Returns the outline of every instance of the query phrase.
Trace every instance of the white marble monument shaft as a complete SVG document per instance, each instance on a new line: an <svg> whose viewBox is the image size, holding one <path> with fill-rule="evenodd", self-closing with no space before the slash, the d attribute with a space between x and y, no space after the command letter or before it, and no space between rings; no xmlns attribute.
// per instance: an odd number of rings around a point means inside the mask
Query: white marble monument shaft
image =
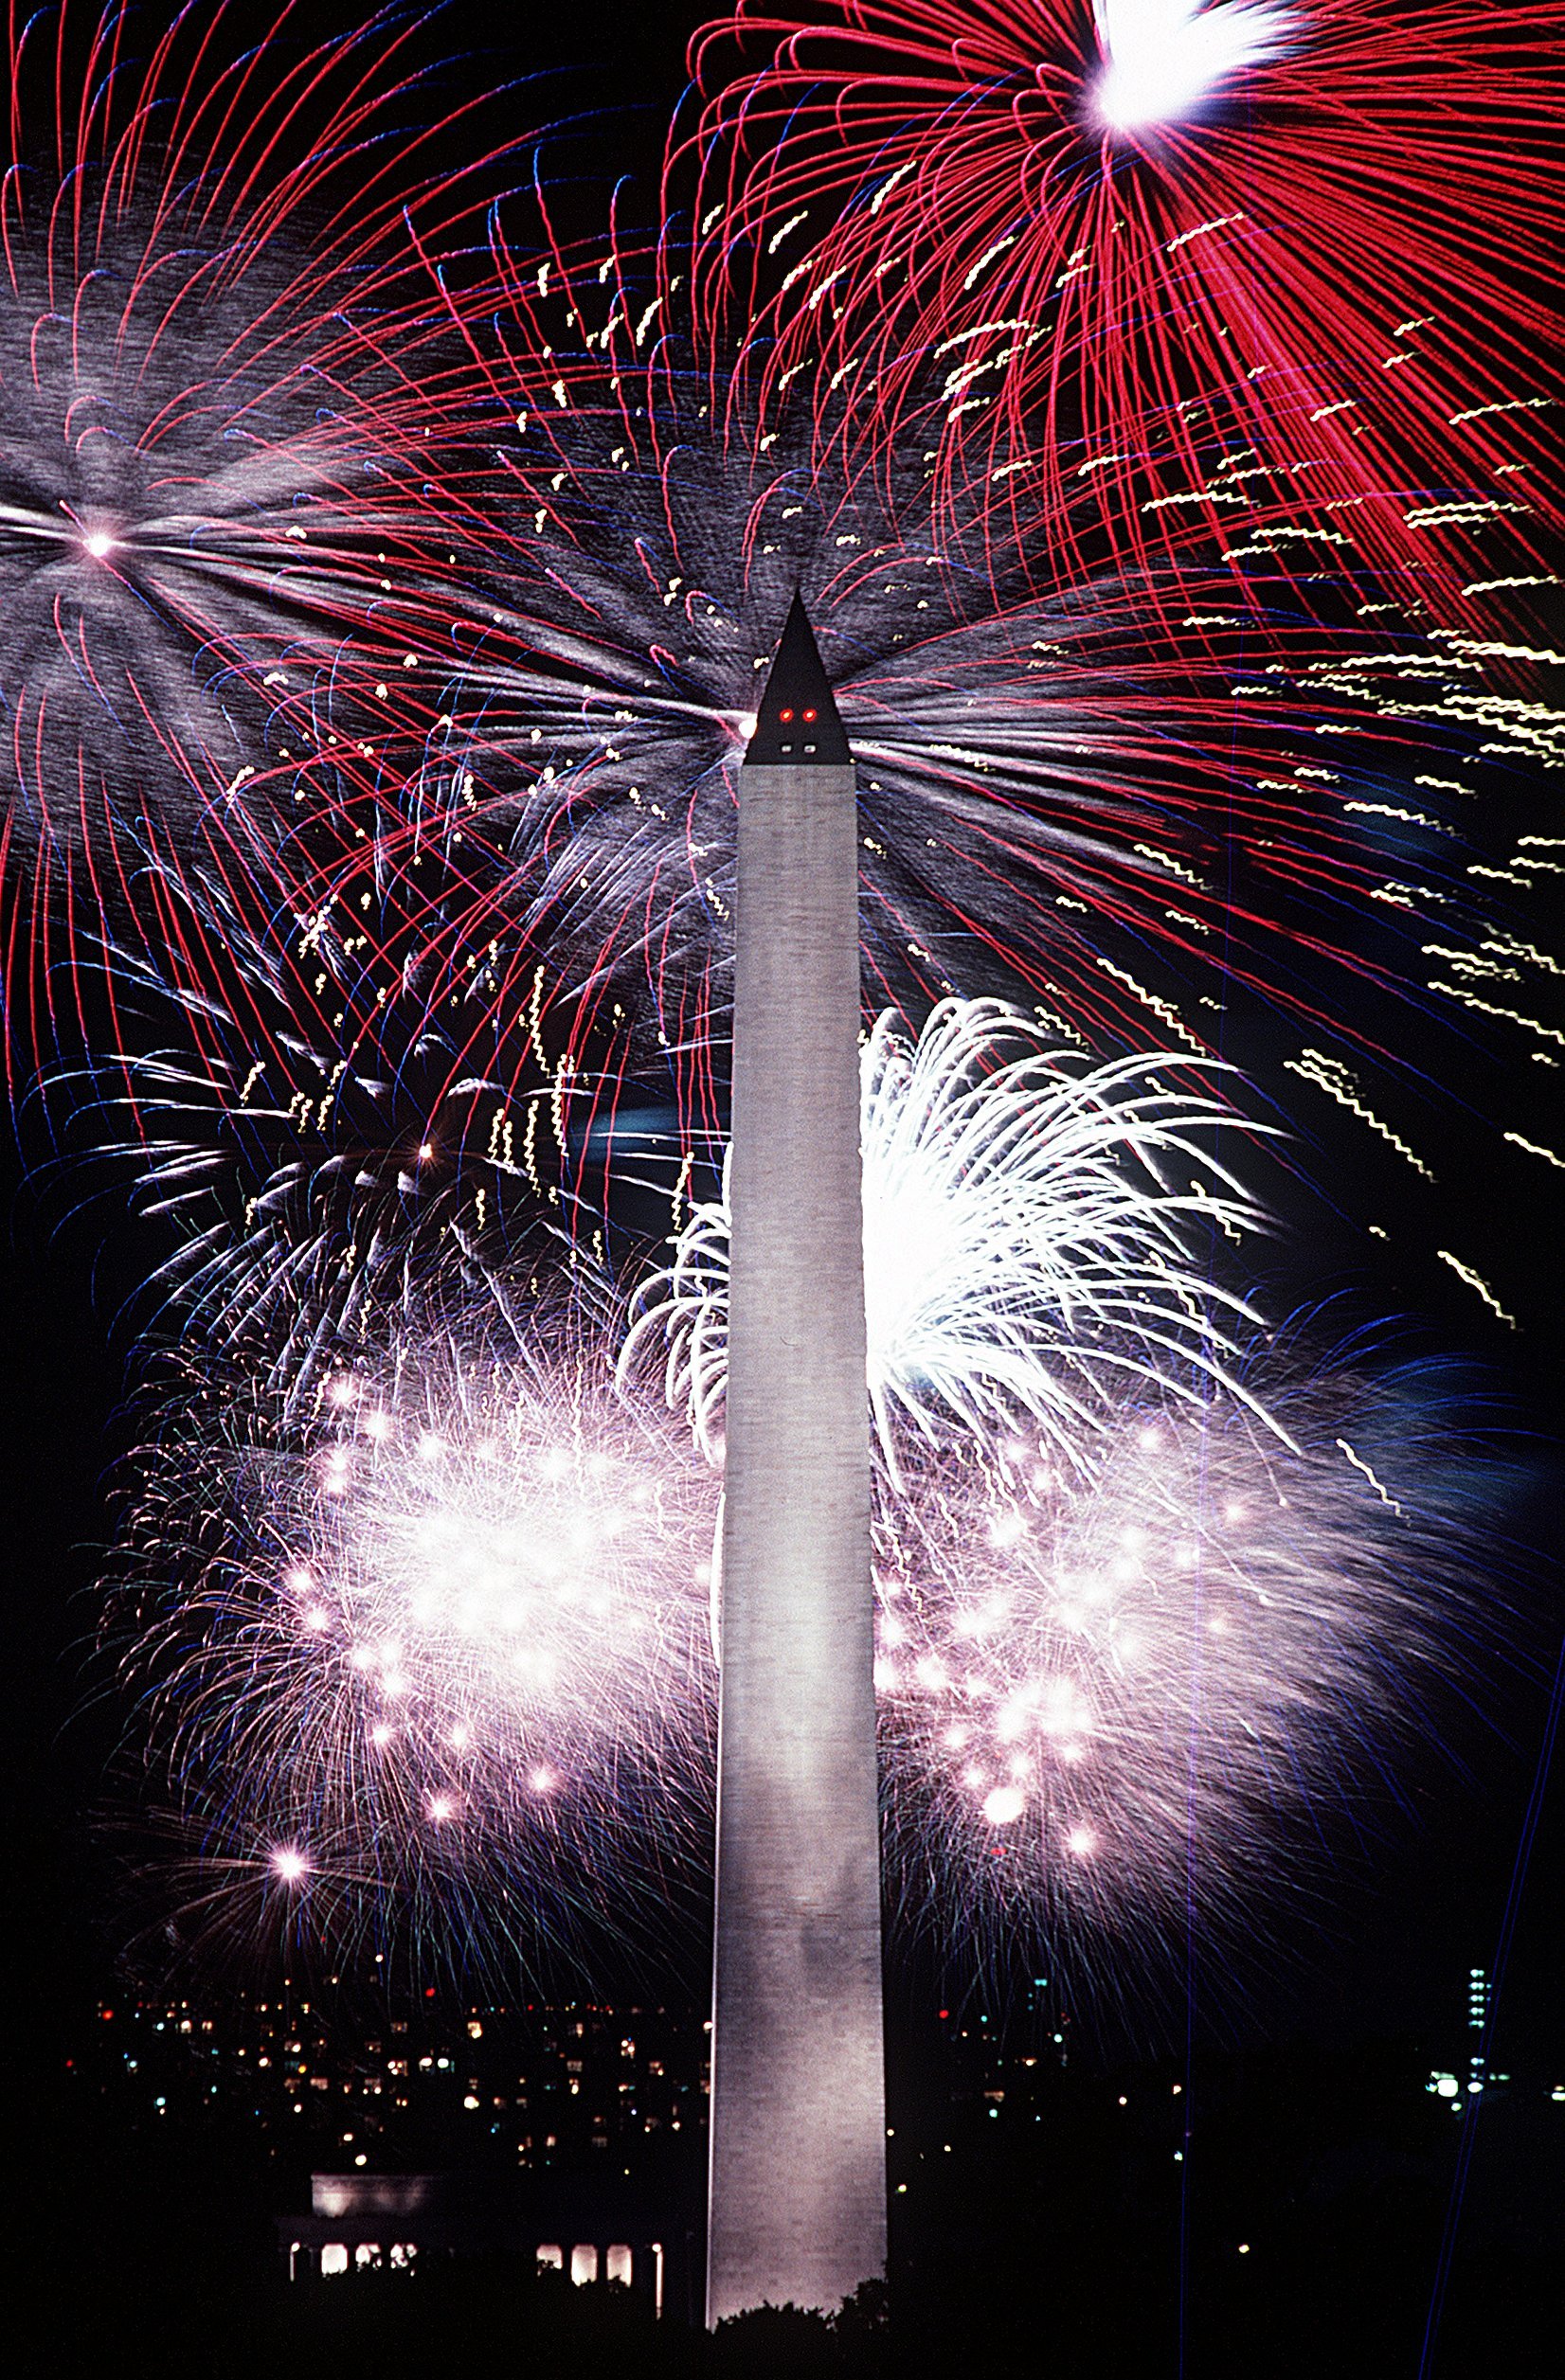
<svg viewBox="0 0 1565 2380"><path fill-rule="evenodd" d="M708 2322L765 2302L831 2307L886 2265L884 2067L858 1092L857 814L853 765L746 765L740 782L730 1191L731 1231L721 1610L721 1679L708 2288Z"/></svg>

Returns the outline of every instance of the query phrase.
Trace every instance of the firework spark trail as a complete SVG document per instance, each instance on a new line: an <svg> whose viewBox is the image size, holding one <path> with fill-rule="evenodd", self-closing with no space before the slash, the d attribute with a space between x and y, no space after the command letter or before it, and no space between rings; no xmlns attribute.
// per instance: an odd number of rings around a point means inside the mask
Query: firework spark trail
<svg viewBox="0 0 1565 2380"><path fill-rule="evenodd" d="M1406 9L1328 0L1288 7L1183 0L998 0L977 19L955 0L829 0L799 15L742 5L694 42L697 113L672 142L667 204L691 185L697 300L716 340L730 324L752 339L768 414L797 380L830 403L820 427L844 452L920 431L948 505L983 489L1016 524L1041 509L1053 539L1066 488L1095 497L1094 532L1113 553L1142 558L1197 521L1227 547L1255 549L1301 588L1347 548L1458 608L1464 585L1535 554L1559 522L1547 372L1561 341L1551 231L1558 211L1558 22L1542 7L1509 8L1499 24L1452 0Z"/></svg>
<svg viewBox="0 0 1565 2380"><path fill-rule="evenodd" d="M1452 1679L1470 1673L1478 1565L1448 1446L1412 1383L1324 1369L1313 1378L1273 1359L1257 1384L1294 1441L1286 1447L1226 1396L1195 1409L1130 1396L1116 1413L1090 1477L1063 1478L1052 1444L1021 1434L962 1453L926 1451L904 1498L883 1503L877 1525L880 1609L877 1667L893 1859L908 1915L944 1942L1042 1940L1075 1966L1084 1995L1124 1992L1107 1942L1135 1939L1142 1978L1182 1973L1189 1845L1202 1934L1248 1959L1275 1936L1280 1901L1307 1888L1331 1826L1383 1780L1388 1758L1428 1727ZM1374 1480L1344 1444L1372 1449Z"/></svg>
<svg viewBox="0 0 1565 2380"><path fill-rule="evenodd" d="M351 905L302 886L270 911L246 874L226 884L171 863L147 888L141 939L110 946L101 972L116 988L117 1044L51 1065L33 1089L53 1151L36 1178L76 1203L127 1193L137 1213L159 1218L172 1244L147 1288L199 1315L209 1337L269 1346L271 1377L310 1376L310 1350L368 1327L376 1310L397 1311L426 1279L508 1250L513 1259L562 1202L559 1074L545 1035L559 1037L540 963L520 996L499 948L455 954L444 931L441 876L433 856L413 915L357 897Z"/></svg>
<svg viewBox="0 0 1565 2380"><path fill-rule="evenodd" d="M900 1490L905 1449L1030 1424L1066 1474L1095 1461L1094 1439L1139 1383L1198 1398L1215 1379L1243 1403L1246 1393L1230 1372L1234 1329L1256 1319L1241 1297L1214 1282L1199 1247L1212 1232L1259 1229L1262 1214L1213 1145L1223 1129L1251 1131L1209 1085L1213 1071L1170 1055L1099 1065L1060 1047L1031 1016L998 1002L948 1002L936 1009L915 1046L893 1013L881 1016L863 1052L861 1104L869 1392L884 1476ZM697 1206L676 1241L675 1263L642 1286L621 1363L630 1371L661 1341L667 1402L686 1411L708 1457L720 1460L725 1387L729 1222L727 1201Z"/></svg>
<svg viewBox="0 0 1565 2380"><path fill-rule="evenodd" d="M1110 135L1131 134L1197 118L1231 89L1233 79L1307 36L1301 11L1290 7L1268 5L1262 0L1094 0L1093 11L1102 63L1091 84L1091 106Z"/></svg>
<svg viewBox="0 0 1565 2380"><path fill-rule="evenodd" d="M368 872L392 886L434 850L472 890L461 932L469 948L513 940L547 953L580 1003L579 1065L605 1087L585 1130L612 1129L613 1081L669 1078L682 1135L716 1132L731 937L734 777L758 681L795 585L802 585L861 770L867 997L918 1012L944 994L1027 987L1042 1007L1101 1048L1139 1043L1146 1015L1220 1009L1229 992L1340 1021L1339 969L1375 975L1346 921L1385 897L1374 823L1400 758L1357 680L1322 684L1322 631L1281 617L1268 645L1251 618L1191 612L1182 634L1158 623L1161 595L1117 576L1060 584L1048 597L955 566L938 545L916 472L892 507L840 486L770 430L755 439L714 411L710 385L689 363L673 307L648 301L634 252L547 253L533 272L498 242L493 291L452 300L474 343L471 462L451 479L472 564L484 561L422 769L342 865L343 896ZM1397 641L1378 625L1342 629L1329 650ZM1317 736L1349 736L1321 771ZM1178 1025L1199 1047L1211 1029L1198 1013ZM1428 867L1442 875L1434 803Z"/></svg>
<svg viewBox="0 0 1565 2380"><path fill-rule="evenodd" d="M404 1917L481 1933L511 1933L531 1963L594 1926L630 1936L678 1870L709 1795L710 1678L703 1657L716 1488L675 1424L618 1396L605 1352L578 1326L504 1342L503 1331L432 1321L427 1309L302 1393L266 1383L276 1366L239 1358L224 1373L209 1352L154 1385L121 1539L121 1582L104 1629L135 1688L154 1781L182 1809L187 1834L207 1833L220 1907L223 1861L233 1861L240 1900L269 1866L274 1886L319 1895L302 1922L356 1935Z"/></svg>

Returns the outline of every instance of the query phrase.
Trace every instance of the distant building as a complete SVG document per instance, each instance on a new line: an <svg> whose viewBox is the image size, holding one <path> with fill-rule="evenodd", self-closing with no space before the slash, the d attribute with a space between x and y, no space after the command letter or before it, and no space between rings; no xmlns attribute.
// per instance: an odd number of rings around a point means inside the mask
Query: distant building
<svg viewBox="0 0 1565 2380"><path fill-rule="evenodd" d="M596 2282L618 2282L645 2298L659 2316L669 2307L689 2321L699 2309L699 2204L688 2210L666 2202L657 2210L621 2177L494 2176L477 2174L375 2174L317 2173L311 2177L311 2210L276 2218L278 2247L292 2282L329 2281L377 2272L413 2272L433 2258L511 2256L563 2274L579 2285Z"/></svg>

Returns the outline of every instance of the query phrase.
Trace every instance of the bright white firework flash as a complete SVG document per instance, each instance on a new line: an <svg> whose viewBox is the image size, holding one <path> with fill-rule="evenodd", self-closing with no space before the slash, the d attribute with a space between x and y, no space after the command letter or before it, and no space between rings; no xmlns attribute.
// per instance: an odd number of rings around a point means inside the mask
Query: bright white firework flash
<svg viewBox="0 0 1565 2380"><path fill-rule="evenodd" d="M1252 1402L1230 1368L1235 1326L1255 1321L1244 1298L1213 1280L1203 1249L1214 1230L1234 1238L1262 1226L1261 1212L1213 1146L1221 1128L1257 1135L1209 1086L1223 1068L1171 1055L1100 1063L1064 1047L1034 1017L999 1000L946 1001L935 1009L915 1045L894 1012L881 1015L862 1053L861 1107L869 1390L880 1461L895 1484L908 1441L940 1442L952 1429L988 1434L1026 1415L1054 1460L1072 1468L1089 1459L1093 1436L1125 1392L1157 1381L1172 1395L1195 1395L1194 1381L1223 1382L1238 1403ZM666 1339L665 1395L686 1408L708 1458L719 1458L725 1383L729 1209L724 1199L696 1207L675 1244L675 1263L642 1287L621 1367L633 1366L656 1339Z"/></svg>
<svg viewBox="0 0 1565 2380"><path fill-rule="evenodd" d="M1302 22L1298 9L1243 0L1094 0L1094 15L1104 64L1092 86L1092 110L1108 134L1142 133L1196 117L1235 74L1278 55L1294 39Z"/></svg>
<svg viewBox="0 0 1565 2380"><path fill-rule="evenodd" d="M309 1584L294 1589L297 1620L313 1642L324 1637L360 1700L370 1740L416 1749L421 1766L461 1768L473 1754L503 1759L533 1791L556 1791L590 1772L675 1699L668 1624L688 1600L711 1515L696 1520L690 1466L655 1464L649 1432L600 1391L543 1405L531 1383L501 1378L424 1383L390 1406L352 1379L343 1431L315 1457L321 1496L310 1523ZM455 1775L432 1814L452 1816L462 1797Z"/></svg>
<svg viewBox="0 0 1565 2380"><path fill-rule="evenodd" d="M252 1834L278 1882L302 1886L320 1921L350 1936L400 1914L431 1934L461 1918L477 1938L507 1925L524 1956L576 1940L585 1921L634 1932L639 1890L701 1821L710 1793L710 1672L704 1653L716 1486L677 1423L618 1394L604 1354L589 1349L522 1360L470 1353L447 1333L409 1331L384 1366L330 1370L311 1393L238 1377L223 1394L182 1380L159 1411L156 1441L137 1458L140 1487L126 1532L138 1629L126 1667L145 1683L153 1737L193 1832L207 1824L231 1854Z"/></svg>

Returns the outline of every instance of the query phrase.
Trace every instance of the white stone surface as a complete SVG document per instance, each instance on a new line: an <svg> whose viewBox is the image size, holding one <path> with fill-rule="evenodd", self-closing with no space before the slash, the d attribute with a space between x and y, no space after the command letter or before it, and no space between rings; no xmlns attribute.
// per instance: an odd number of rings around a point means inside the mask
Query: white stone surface
<svg viewBox="0 0 1565 2380"><path fill-rule="evenodd" d="M858 1101L857 809L853 768L749 766L741 771L731 1171L732 1225L722 1571L722 1645L708 2322L765 2302L832 2307L886 2264L883 2031Z"/></svg>

